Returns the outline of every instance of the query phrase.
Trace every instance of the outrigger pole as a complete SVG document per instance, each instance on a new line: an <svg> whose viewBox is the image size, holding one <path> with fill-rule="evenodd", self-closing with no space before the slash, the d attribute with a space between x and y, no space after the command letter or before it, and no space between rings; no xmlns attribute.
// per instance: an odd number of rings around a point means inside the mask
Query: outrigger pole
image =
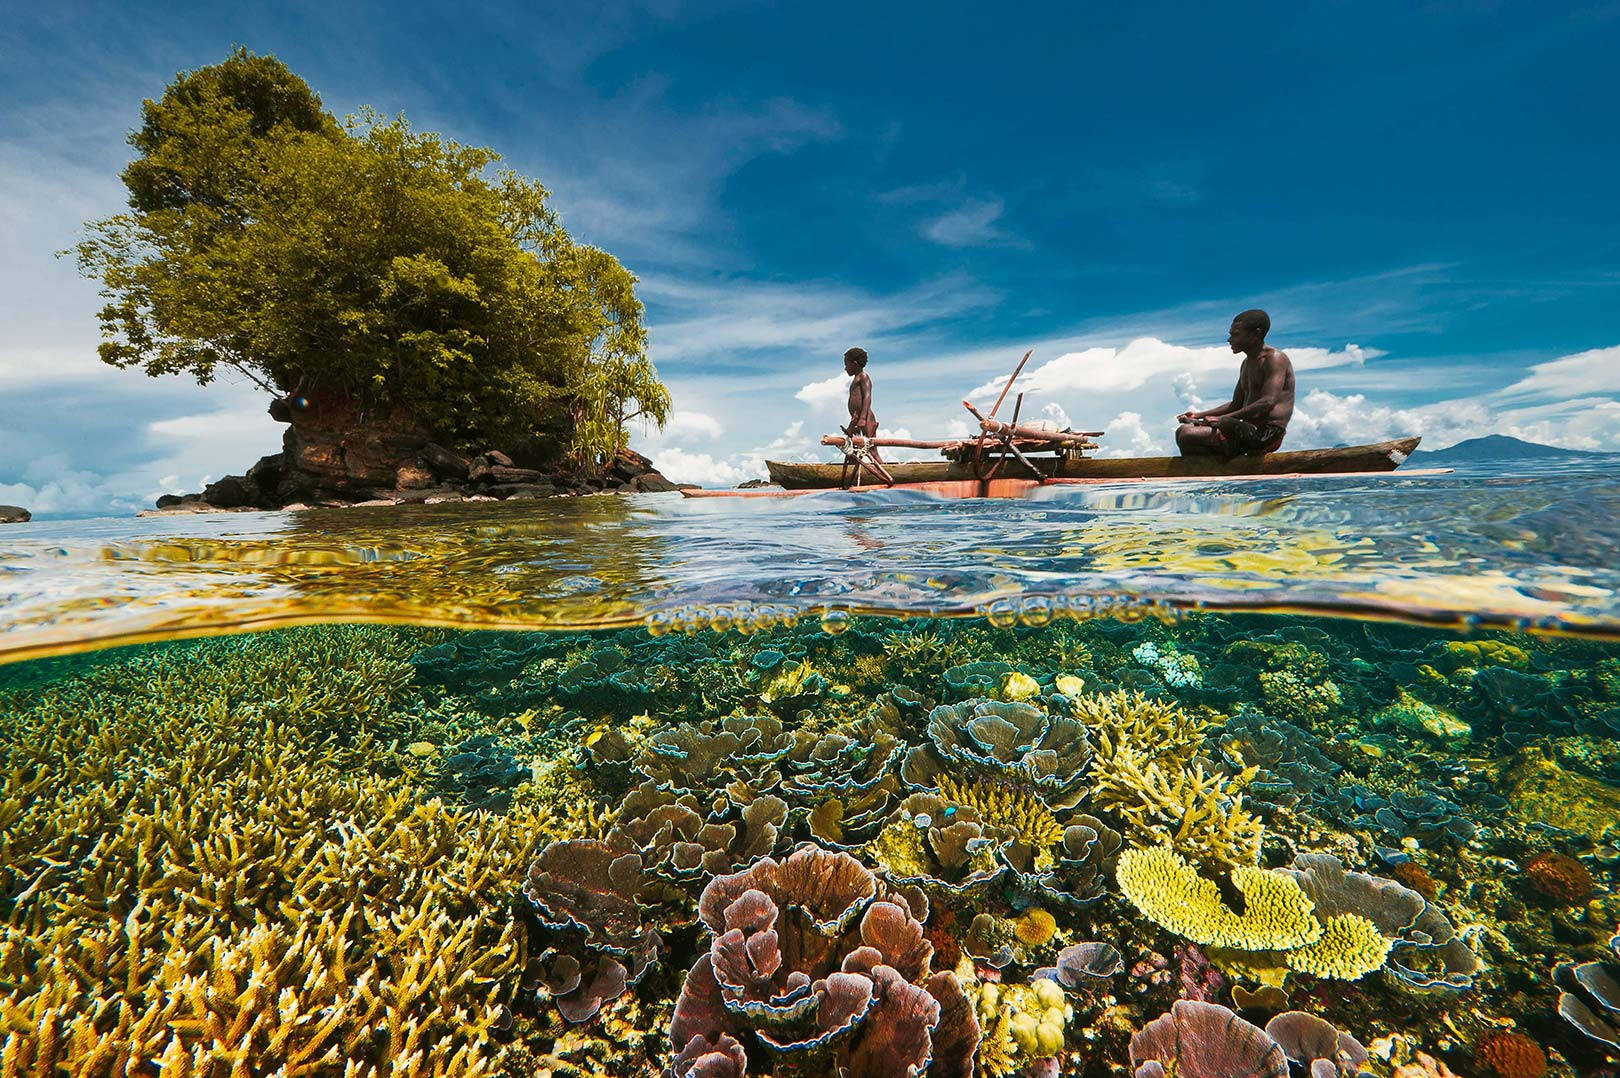
<svg viewBox="0 0 1620 1078"><path fill-rule="evenodd" d="M868 470L884 484L892 487L896 481L875 455L874 450L880 447L939 449L950 460L964 460L970 453L975 476L982 481L992 478L1009 456L1015 457L1043 484L1048 477L1023 450L1058 453L1096 448L1094 438L1102 436L1103 431L1055 431L1018 424L1024 393L1018 394L1011 423L997 421L996 415L1032 354L1027 350L1004 385L988 416L980 412L966 399L962 405L979 421L980 433L972 437L944 440L925 440L877 437L850 434L824 435L820 444L841 449L844 457L839 486L850 487L851 467L857 480Z"/></svg>

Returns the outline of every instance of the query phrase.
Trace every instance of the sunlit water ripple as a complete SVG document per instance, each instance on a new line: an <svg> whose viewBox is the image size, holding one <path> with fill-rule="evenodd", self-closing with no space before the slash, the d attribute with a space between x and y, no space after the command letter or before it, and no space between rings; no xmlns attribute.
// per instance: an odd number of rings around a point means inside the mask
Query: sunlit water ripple
<svg viewBox="0 0 1620 1078"><path fill-rule="evenodd" d="M1050 489L1027 501L941 501L911 493L829 494L803 498L686 500L660 495L365 509L37 523L0 530L0 658L116 641L312 621L397 621L468 626L562 628L777 615L837 608L900 614L1042 611L1045 600L1091 612L1117 599L1156 605L1283 608L1610 633L1620 629L1620 482L1600 471L1512 475L1479 470L1444 475Z"/></svg>

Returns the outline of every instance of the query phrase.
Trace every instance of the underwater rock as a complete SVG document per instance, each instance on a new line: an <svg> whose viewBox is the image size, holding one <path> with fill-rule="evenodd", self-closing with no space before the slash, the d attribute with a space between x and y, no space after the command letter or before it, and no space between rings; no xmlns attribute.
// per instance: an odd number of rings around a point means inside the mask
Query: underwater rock
<svg viewBox="0 0 1620 1078"><path fill-rule="evenodd" d="M1180 1078L1289 1078L1288 1063L1283 1048L1263 1030L1241 1018L1223 1005L1181 999L1166 1013L1148 1023L1131 1038L1130 1055L1135 1078L1164 1078L1168 1073Z"/></svg>
<svg viewBox="0 0 1620 1078"><path fill-rule="evenodd" d="M1530 859L1521 867L1521 872L1539 897L1562 906L1573 906L1585 900L1594 890L1594 882L1590 872L1582 863L1568 856L1554 852L1543 852Z"/></svg>
<svg viewBox="0 0 1620 1078"><path fill-rule="evenodd" d="M1597 843L1620 830L1620 790L1583 775L1563 769L1540 749L1533 748L1522 751L1503 772L1501 784L1513 812L1523 819L1584 836Z"/></svg>
<svg viewBox="0 0 1620 1078"><path fill-rule="evenodd" d="M779 1058L790 1060L826 1051L840 1070L882 1078L921 1074L970 1078L979 1031L969 1002L952 973L931 971L932 948L903 896L882 892L878 878L848 854L804 847L780 863L766 857L743 872L710 880L699 900L700 919L711 934L709 950L696 961L683 984L669 1027L672 1049L702 1051L726 1038L750 1033Z"/></svg>
<svg viewBox="0 0 1620 1078"><path fill-rule="evenodd" d="M1466 745L1473 737L1473 729L1450 712L1440 709L1402 691L1397 701L1380 710L1370 717L1369 722L1376 729L1393 730L1433 740L1453 749Z"/></svg>
<svg viewBox="0 0 1620 1078"><path fill-rule="evenodd" d="M1553 971L1554 984L1561 990L1558 1002L1558 1013L1583 1034L1606 1045L1613 1051L1620 1052L1620 932L1608 941L1614 962L1561 963Z"/></svg>
<svg viewBox="0 0 1620 1078"><path fill-rule="evenodd" d="M953 705L941 705L930 712L927 731L931 744L914 747L906 756L901 777L915 789L936 788L943 774L965 780L971 774L1010 780L1030 788L1051 808L1072 808L1086 793L1083 775L1092 754L1086 727L1072 716L1056 714L1027 702L972 699Z"/></svg>

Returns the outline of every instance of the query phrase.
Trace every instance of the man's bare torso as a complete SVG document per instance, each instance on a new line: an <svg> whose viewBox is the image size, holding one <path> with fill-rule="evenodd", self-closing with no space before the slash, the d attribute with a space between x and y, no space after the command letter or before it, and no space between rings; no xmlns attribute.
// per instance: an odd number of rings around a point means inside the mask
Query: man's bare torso
<svg viewBox="0 0 1620 1078"><path fill-rule="evenodd" d="M1291 419L1295 405L1295 379L1291 362L1286 353L1266 345L1254 358L1244 358L1233 398L1234 410L1243 408L1263 394L1270 368L1280 364L1283 376L1282 386L1276 396L1269 416L1257 417L1252 420L1256 427L1263 428L1269 425L1286 428Z"/></svg>

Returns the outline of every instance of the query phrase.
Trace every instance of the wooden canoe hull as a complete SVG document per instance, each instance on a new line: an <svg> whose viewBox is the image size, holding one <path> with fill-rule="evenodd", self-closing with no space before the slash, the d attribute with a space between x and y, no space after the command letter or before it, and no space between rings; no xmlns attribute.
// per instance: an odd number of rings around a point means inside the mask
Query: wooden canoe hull
<svg viewBox="0 0 1620 1078"><path fill-rule="evenodd" d="M1137 479L1371 472L1391 471L1404 462L1421 440L1415 437L1350 447L1291 451L1227 458L1215 456L1121 458L1037 459L1047 479ZM789 490L839 488L844 472L841 464L766 461L772 483ZM941 461L885 463L897 484L935 483L976 479L970 462ZM1022 479L1037 478L1016 460L1009 460L998 471L995 478ZM858 477L863 486L873 483L870 474Z"/></svg>

